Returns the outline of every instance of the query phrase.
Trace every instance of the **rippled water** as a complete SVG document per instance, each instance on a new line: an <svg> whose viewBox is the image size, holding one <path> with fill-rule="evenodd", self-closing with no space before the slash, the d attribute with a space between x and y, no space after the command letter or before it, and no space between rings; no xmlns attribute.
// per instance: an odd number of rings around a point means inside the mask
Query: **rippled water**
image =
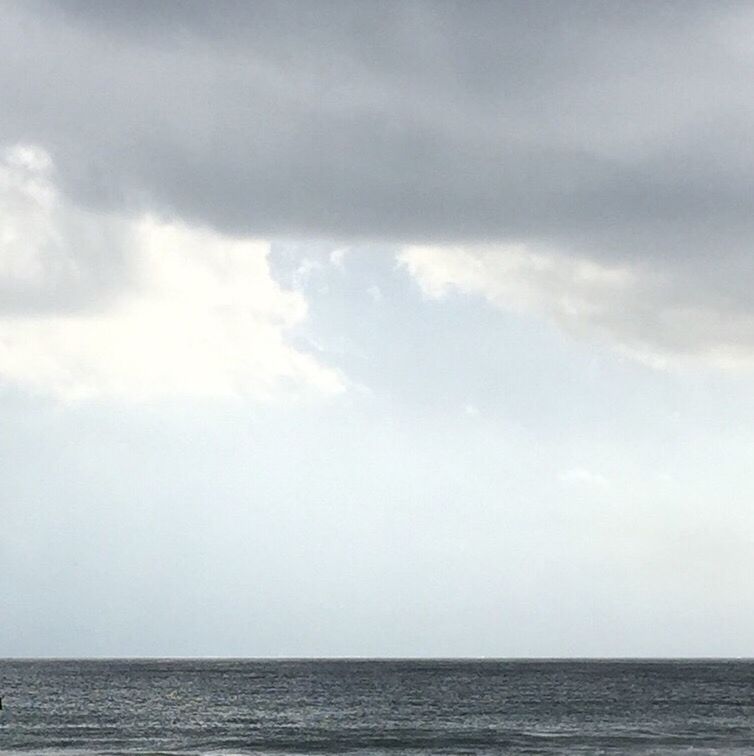
<svg viewBox="0 0 754 756"><path fill-rule="evenodd" d="M0 685L4 706L0 714L0 753L38 753L319 754L668 753L754 753L754 662L724 661L189 661L130 660L126 661L0 661Z"/></svg>

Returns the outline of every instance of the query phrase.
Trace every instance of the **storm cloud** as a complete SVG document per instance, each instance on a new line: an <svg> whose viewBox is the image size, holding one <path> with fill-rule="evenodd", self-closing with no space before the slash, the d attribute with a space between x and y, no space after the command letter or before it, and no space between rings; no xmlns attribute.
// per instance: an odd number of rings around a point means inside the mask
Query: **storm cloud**
<svg viewBox="0 0 754 756"><path fill-rule="evenodd" d="M750 94L754 48L747 42L754 14L736 5L700 3L346 3L154 3L70 2L7 5L2 31L0 89L3 104L2 137L7 142L38 142L52 153L68 191L87 203L135 210L148 206L241 233L437 242L535 238L588 249L590 253L681 257L750 241L754 160L748 139L754 120Z"/></svg>

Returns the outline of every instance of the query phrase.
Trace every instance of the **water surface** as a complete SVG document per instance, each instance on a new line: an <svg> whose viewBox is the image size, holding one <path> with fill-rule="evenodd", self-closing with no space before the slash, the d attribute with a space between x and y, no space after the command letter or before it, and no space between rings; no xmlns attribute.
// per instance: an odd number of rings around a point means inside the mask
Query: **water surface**
<svg viewBox="0 0 754 756"><path fill-rule="evenodd" d="M427 661L78 660L74 661L0 661L0 687L5 705L0 715L0 754L16 753L75 754L413 754L446 754L754 753L754 661Z"/></svg>

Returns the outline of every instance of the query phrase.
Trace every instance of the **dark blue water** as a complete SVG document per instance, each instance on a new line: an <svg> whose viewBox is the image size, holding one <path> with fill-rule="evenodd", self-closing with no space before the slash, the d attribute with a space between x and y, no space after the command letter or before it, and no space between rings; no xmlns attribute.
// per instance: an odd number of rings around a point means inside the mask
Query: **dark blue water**
<svg viewBox="0 0 754 756"><path fill-rule="evenodd" d="M754 662L714 661L145 661L0 661L0 685L4 706L0 716L0 753L95 754L437 754L642 753L754 753Z"/></svg>

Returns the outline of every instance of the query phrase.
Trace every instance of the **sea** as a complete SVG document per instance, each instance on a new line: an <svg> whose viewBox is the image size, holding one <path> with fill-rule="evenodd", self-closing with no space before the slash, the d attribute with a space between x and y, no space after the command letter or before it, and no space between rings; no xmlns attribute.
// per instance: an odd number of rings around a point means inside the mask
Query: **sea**
<svg viewBox="0 0 754 756"><path fill-rule="evenodd" d="M429 754L754 754L754 662L731 660L246 660L0 660L0 754L80 755L167 754L188 756L322 754L380 754L422 756Z"/></svg>

